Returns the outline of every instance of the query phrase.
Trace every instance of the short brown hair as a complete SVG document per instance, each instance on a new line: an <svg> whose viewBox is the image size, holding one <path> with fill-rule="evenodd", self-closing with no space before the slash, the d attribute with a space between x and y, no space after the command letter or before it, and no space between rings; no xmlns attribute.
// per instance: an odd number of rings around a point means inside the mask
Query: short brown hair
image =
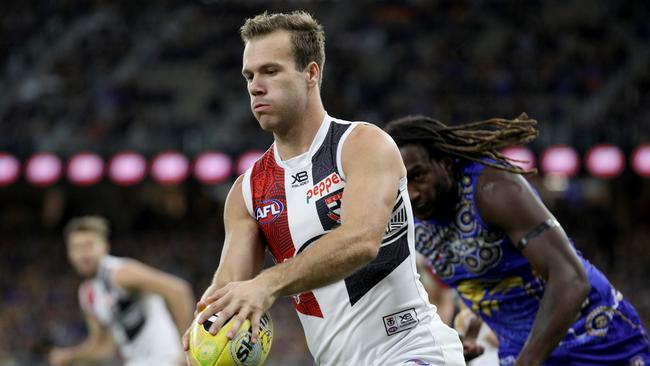
<svg viewBox="0 0 650 366"><path fill-rule="evenodd" d="M108 220L100 216L83 216L81 217L74 218L68 222L64 229L64 236L66 243L72 233L82 231L88 231L93 232L100 236L103 240L107 242L110 234L110 230Z"/></svg>
<svg viewBox="0 0 650 366"><path fill-rule="evenodd" d="M317 63L321 72L321 82L325 59L325 36L323 28L308 12L297 10L290 13L277 13L269 14L265 12L252 18L248 18L240 29L240 34L243 41L246 42L258 36L266 35L278 30L285 30L291 32L291 39L293 47L293 55L297 70L303 70L309 63L313 61Z"/></svg>

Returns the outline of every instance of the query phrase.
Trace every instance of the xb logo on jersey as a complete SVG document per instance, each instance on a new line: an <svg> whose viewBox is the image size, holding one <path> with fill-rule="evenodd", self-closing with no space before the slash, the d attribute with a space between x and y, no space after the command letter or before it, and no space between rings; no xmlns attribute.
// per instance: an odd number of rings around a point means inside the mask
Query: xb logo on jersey
<svg viewBox="0 0 650 366"><path fill-rule="evenodd" d="M293 180L292 181L292 188L295 188L304 185L308 183L309 177L307 171L303 171L291 176Z"/></svg>
<svg viewBox="0 0 650 366"><path fill-rule="evenodd" d="M281 214L284 208L283 204L280 200L274 199L262 201L256 209L255 213L257 222L261 224L268 224L274 222Z"/></svg>

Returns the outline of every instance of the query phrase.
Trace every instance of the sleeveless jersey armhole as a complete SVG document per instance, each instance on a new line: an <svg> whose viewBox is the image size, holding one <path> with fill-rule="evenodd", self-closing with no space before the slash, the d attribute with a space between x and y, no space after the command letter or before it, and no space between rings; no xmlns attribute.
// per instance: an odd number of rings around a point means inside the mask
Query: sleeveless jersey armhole
<svg viewBox="0 0 650 366"><path fill-rule="evenodd" d="M250 182L253 166L252 168L247 169L242 180L242 193L245 205L248 212L251 217L254 218L252 203L252 197L251 182Z"/></svg>
<svg viewBox="0 0 650 366"><path fill-rule="evenodd" d="M100 272L98 274L100 281L104 281L106 288L116 291L119 296L129 296L133 291L124 287L117 283L116 278L116 273L127 263L134 261L134 259L123 257L117 257L110 255L103 259L103 264L100 268Z"/></svg>
<svg viewBox="0 0 650 366"><path fill-rule="evenodd" d="M352 122L350 127L344 132L340 139L337 147L336 158L336 162L337 168L339 175L344 182L346 181L345 173L343 169L342 162L342 149L347 139L352 131L358 126L362 124L369 124L364 122Z"/></svg>

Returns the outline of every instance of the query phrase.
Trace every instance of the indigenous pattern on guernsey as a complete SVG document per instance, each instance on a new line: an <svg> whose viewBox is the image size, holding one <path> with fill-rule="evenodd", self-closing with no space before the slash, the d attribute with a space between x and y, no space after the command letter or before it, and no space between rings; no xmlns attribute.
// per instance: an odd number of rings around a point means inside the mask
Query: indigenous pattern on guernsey
<svg viewBox="0 0 650 366"><path fill-rule="evenodd" d="M435 309L428 302L426 293L417 278L414 255L413 221L404 178L396 195L394 207L376 259L346 278L327 286L293 296L293 302L304 329L308 345L317 363L321 365L370 365L391 363L384 354L402 355L392 349L403 341L414 347L423 342L434 344L434 339L415 335L416 329L435 329ZM255 218L266 245L276 262L282 262L309 250L316 240L341 225L341 202L345 194L346 177L341 164L341 150L348 136L361 123L344 121L325 116L309 150L300 156L284 161L280 159L276 146L272 146L243 176L242 192L249 214Z"/></svg>
<svg viewBox="0 0 650 366"><path fill-rule="evenodd" d="M475 201L476 184L480 173L486 168L482 164L470 162L462 164L455 172L458 183L459 200L457 204L455 217L445 222L433 220L423 221L416 220L416 249L429 259L437 275L447 284L455 289L467 306L480 315L498 335L500 361L503 366L513 363L528 337L544 292L545 282L532 268L527 260L513 244L504 232L486 224L478 213ZM580 311L579 316L546 364L565 364L570 360L572 365L602 364L625 365L636 357L647 357L650 344L634 308L623 299L621 293L614 289L603 274L577 252L586 270L591 284L591 290ZM629 347L619 347L624 343L628 343Z"/></svg>

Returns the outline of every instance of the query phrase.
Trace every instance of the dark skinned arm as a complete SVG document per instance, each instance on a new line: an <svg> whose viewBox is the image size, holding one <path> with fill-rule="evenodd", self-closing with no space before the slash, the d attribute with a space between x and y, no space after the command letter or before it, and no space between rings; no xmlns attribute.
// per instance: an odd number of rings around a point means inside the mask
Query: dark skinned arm
<svg viewBox="0 0 650 366"><path fill-rule="evenodd" d="M478 335L483 324L482 319L475 314L461 302L461 309L454 319L454 327L458 332L463 344L463 350L465 361L469 361L480 356L484 353L484 348L478 344Z"/></svg>
<svg viewBox="0 0 650 366"><path fill-rule="evenodd" d="M559 227L548 229L529 241L522 253L528 260L535 271L541 275L546 282L544 294L541 300L539 309L529 335L515 365L539 365L549 356L566 334L577 315L583 302L590 291L590 285L584 268L564 231ZM522 176L486 167L479 179L476 200L479 212L486 223L501 228L508 235L512 242L516 243L528 233L546 220L554 217L535 194Z"/></svg>

